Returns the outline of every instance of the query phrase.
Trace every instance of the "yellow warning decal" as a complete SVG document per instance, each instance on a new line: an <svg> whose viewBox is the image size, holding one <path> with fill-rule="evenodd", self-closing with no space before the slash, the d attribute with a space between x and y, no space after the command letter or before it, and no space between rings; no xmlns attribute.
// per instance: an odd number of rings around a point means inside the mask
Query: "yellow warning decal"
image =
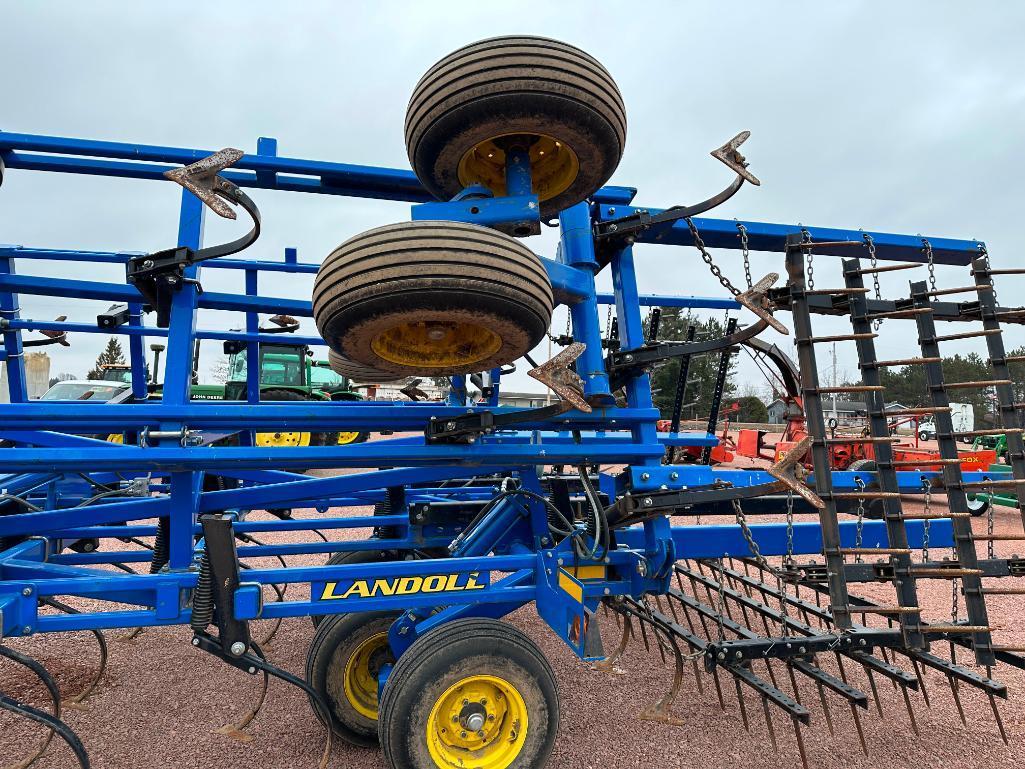
<svg viewBox="0 0 1025 769"><path fill-rule="evenodd" d="M559 584L560 588L573 598L578 603L583 603L583 585L568 572L562 568L559 573Z"/></svg>
<svg viewBox="0 0 1025 769"><path fill-rule="evenodd" d="M375 579L357 579L352 581L324 583L319 600L342 600L356 598L369 598L455 591L467 591L484 590L487 586L486 578L482 582L480 572L462 573Z"/></svg>

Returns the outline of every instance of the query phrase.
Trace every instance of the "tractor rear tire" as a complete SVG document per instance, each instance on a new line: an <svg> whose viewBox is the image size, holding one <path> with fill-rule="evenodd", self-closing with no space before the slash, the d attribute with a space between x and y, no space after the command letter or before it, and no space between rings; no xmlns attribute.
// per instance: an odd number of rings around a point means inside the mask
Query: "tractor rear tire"
<svg viewBox="0 0 1025 769"><path fill-rule="evenodd" d="M454 222L417 221L393 224L371 230L346 241L323 261L313 289L313 311L321 335L338 356L375 370L388 372L396 376L441 376L479 372L514 362L542 341L550 325L553 307L552 286L542 262L531 250L513 238L481 226Z"/></svg>
<svg viewBox="0 0 1025 769"><path fill-rule="evenodd" d="M426 633L402 653L387 679L381 698L378 723L380 742L387 766L420 769L465 766L510 767L544 767L552 751L558 731L560 708L555 676L538 646L519 630L499 620L472 618L452 621Z"/></svg>
<svg viewBox="0 0 1025 769"><path fill-rule="evenodd" d="M307 655L306 680L330 706L330 727L334 733L346 741L357 746L370 747L378 743L377 713L378 707L378 675L383 664L391 664L395 661L388 644L388 630L400 613L392 611L377 611L328 616L318 627ZM325 717L311 700L318 718L323 722Z"/></svg>
<svg viewBox="0 0 1025 769"><path fill-rule="evenodd" d="M505 155L513 147L521 147L530 154L534 191L540 199L540 215L546 219L592 195L611 177L622 157L626 139L626 114L622 96L612 76L596 59L574 46L547 38L528 36L502 36L472 43L439 60L420 80L409 101L405 124L406 147L411 164L422 184L440 200L449 200L471 184L484 184L498 197L506 194Z"/></svg>

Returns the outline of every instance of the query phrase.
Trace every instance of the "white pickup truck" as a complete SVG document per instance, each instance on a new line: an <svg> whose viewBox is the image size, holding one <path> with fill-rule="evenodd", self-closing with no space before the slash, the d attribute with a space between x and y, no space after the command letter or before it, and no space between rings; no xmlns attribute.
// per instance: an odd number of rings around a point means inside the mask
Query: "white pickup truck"
<svg viewBox="0 0 1025 769"><path fill-rule="evenodd" d="M969 403L952 403L950 404L954 433L972 431L975 427L973 406ZM936 439L936 423L931 420L919 424L918 431L919 440L925 440ZM964 443L972 443L972 439L969 435L959 438Z"/></svg>

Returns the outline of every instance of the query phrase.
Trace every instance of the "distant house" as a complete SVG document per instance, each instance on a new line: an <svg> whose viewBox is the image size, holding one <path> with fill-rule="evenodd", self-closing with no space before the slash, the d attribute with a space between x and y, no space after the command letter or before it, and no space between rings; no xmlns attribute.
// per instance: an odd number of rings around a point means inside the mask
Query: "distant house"
<svg viewBox="0 0 1025 769"><path fill-rule="evenodd" d="M840 425L862 425L867 414L867 405L865 401L853 401L827 396L822 398L823 413L826 419L835 417ZM781 424L785 422L786 404L782 399L776 399L767 407L769 424ZM907 408L902 404L894 402L886 405L886 411L900 410Z"/></svg>
<svg viewBox="0 0 1025 769"><path fill-rule="evenodd" d="M499 389L499 402L501 406L510 406L530 408L542 407L548 405L556 400L558 396L544 393L531 393L509 392Z"/></svg>

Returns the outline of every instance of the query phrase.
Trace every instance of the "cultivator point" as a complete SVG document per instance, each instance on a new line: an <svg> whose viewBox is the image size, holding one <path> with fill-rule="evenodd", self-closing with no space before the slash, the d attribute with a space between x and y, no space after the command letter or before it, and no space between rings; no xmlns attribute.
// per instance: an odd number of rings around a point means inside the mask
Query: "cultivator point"
<svg viewBox="0 0 1025 769"><path fill-rule="evenodd" d="M691 674L700 694L710 677L721 710L736 710L749 732L761 717L772 748L810 763L803 730L822 719L831 734L847 710L865 756L873 740L864 712L886 719L880 689L889 681L906 709L907 728L917 734L916 703L931 704L925 669L947 679L951 706L968 727L963 697L986 696L1001 739L1009 741L995 700L1008 697L992 668L1025 663L986 597L1021 594L1025 560L997 552L1025 534L995 533L994 514L969 497L1025 485L1022 407L1004 345L1003 325L1025 323L1025 309L997 305L994 270L982 242L700 218L756 179L738 149L748 131L711 153L735 174L730 184L701 203L658 210L634 207L631 188L603 187L622 156L626 124L622 100L609 72L584 52L553 40L507 36L461 48L426 73L411 98L405 132L413 172L277 157L276 141L262 138L254 155L0 133L0 160L12 185L22 169L174 181L184 186L176 245L158 253L96 252L0 246L0 360L6 363L10 403L0 407L0 638L50 632L89 631L99 644L99 671L81 692L62 701L51 675L33 658L0 644L0 655L40 679L51 696L50 711L0 693L0 707L43 726L46 737L16 765L29 767L58 735L87 768L89 740L68 726L103 680L107 630L189 624L194 647L263 682L251 708L217 733L246 742L274 677L302 690L329 734L319 765L327 767L338 741L380 748L394 769L542 767L557 741L559 705L554 676L536 643L501 618L525 604L580 657L610 671L638 641L674 669L664 694L637 716L693 729L678 707ZM412 218L349 237L321 263L234 258L259 237L261 213L243 187L410 201ZM713 450L731 356L741 345L775 364L808 433L759 469L729 468ZM29 401L22 352L34 344L65 344L68 333L119 333L128 336L130 388L109 403ZM395 401L261 397L264 369L288 392L289 365L268 355L285 337L296 350L326 343L331 367L364 381L399 382ZM694 246L727 297L641 295L636 284L641 245ZM927 400L897 414L935 419L938 451L922 459L910 455L891 432L881 368L921 367ZM196 344L203 339L223 339L250 377L238 400L200 404L190 398ZM851 443L828 426L823 395L863 396L868 426L860 441L872 461L834 471L834 448ZM22 318L22 294L114 301L95 324ZM742 311L709 339L691 323L680 340L659 338L661 309L642 319L641 306ZM693 361L705 354L717 359L707 430L680 430ZM313 617L305 676L277 666L271 643L284 618ZM984 339L993 378L947 382L942 344ZM34 275L30 267L42 259L125 266L125 284ZM528 408L501 406L502 383L522 356L551 395ZM991 392L996 422L977 429L955 429L949 391ZM821 383L816 347L853 343L861 381ZM248 233L224 245L203 246L203 207L230 219L240 207L253 219ZM968 467L957 440L1006 435L1008 468ZM659 433L649 373L672 362L679 365L669 432ZM316 275L310 300L259 294L261 274ZM166 337L166 380L158 391L146 382L144 336ZM520 240L557 216L561 239L554 258L541 258ZM201 290L202 269L242 272L244 295ZM747 286L734 286L709 249L741 250ZM775 254L787 278L751 279L749 250ZM880 274L929 269L892 300L881 297ZM814 263L825 256L841 258L843 286L816 288ZM199 311L245 313L245 330L203 329ZM971 267L969 285L937 287L936 265ZM893 327L918 346L887 360L876 355ZM269 447L257 436L313 433L336 439ZM420 385L428 377L449 379L446 400L430 402ZM599 627L606 616L619 623L620 638L606 654ZM793 335L797 364L759 334ZM540 366L529 356L546 337L564 348ZM937 608L926 585L949 585L950 607ZM381 440L339 444L337 433L381 433ZM552 314L563 305L566 334L551 336ZM615 290L597 292L594 276L607 268ZM310 477L307 468L361 472ZM331 535L351 528L370 532L352 540ZM843 317L820 334L817 316ZM302 335L306 318L314 319L319 336ZM294 560L326 555L322 566ZM610 307L602 330L598 305Z"/></svg>

